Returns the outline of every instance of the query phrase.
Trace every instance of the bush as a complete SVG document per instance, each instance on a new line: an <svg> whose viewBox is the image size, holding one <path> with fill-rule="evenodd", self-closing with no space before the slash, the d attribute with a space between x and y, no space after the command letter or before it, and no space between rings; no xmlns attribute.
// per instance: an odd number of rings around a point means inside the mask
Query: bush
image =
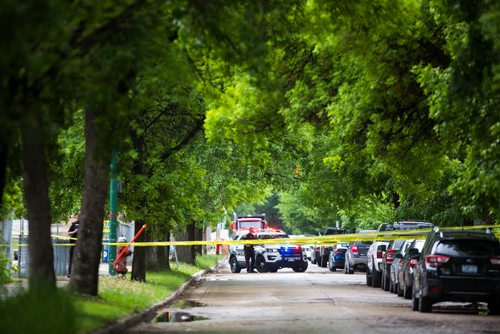
<svg viewBox="0 0 500 334"><path fill-rule="evenodd" d="M11 276L9 268L10 261L4 253L0 253L0 284L2 284L7 283L11 281ZM3 249L1 248L0 248L1 251Z"/></svg>
<svg viewBox="0 0 500 334"><path fill-rule="evenodd" d="M0 317L1 331L5 333L27 334L36 333L48 333L55 334L76 333L76 312L69 294L63 290L43 290L35 292L21 292L14 298L3 298L0 301Z"/></svg>

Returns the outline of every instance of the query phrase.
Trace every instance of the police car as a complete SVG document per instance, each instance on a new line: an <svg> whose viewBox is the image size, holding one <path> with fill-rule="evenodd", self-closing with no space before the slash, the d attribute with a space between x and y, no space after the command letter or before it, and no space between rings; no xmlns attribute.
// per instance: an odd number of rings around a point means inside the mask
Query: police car
<svg viewBox="0 0 500 334"><path fill-rule="evenodd" d="M284 231L275 229L262 229L254 231L258 240L275 239L282 239L283 242L268 244L254 244L255 254L256 258L255 267L260 273L269 272L276 272L280 269L285 268L291 268L296 272L305 272L308 266L308 262L304 251L301 246L287 243L288 236ZM232 273L237 273L246 268L244 253L244 244L236 244L229 247L229 262ZM248 231L240 231L233 236L233 240L241 240L243 236L247 234Z"/></svg>

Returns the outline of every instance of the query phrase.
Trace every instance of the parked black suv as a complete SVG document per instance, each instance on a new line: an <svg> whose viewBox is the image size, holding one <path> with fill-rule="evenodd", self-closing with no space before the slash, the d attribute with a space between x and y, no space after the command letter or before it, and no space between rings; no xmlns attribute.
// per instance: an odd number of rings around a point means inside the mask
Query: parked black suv
<svg viewBox="0 0 500 334"><path fill-rule="evenodd" d="M500 315L500 249L499 240L492 234L487 231L443 231L435 228L427 237L421 253L418 257L418 262L415 269L412 298L412 309L424 312L431 312L433 304L442 301L477 302L484 302L488 303L489 314Z"/></svg>

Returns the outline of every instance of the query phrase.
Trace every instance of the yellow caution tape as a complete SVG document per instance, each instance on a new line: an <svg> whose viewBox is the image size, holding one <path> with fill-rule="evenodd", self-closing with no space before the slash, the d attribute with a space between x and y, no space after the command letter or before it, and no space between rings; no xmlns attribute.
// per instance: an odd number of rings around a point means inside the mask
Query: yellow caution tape
<svg viewBox="0 0 500 334"><path fill-rule="evenodd" d="M399 239L425 239L427 235L432 229L429 228L425 229L402 230L390 231L370 232L362 233L342 234L319 236L270 239L240 240L223 240L201 241L168 241L136 242L132 244L139 247L164 246L189 246L212 245L236 245L249 244L256 245L279 244L316 245L334 245L345 242L362 241L387 241ZM448 227L440 228L440 231L493 229L493 234L500 239L500 225L482 225L480 226ZM107 242L101 243L106 246L125 246L129 243ZM77 240L74 238L60 236L51 236L56 239ZM54 246L74 246L74 243L65 243L63 244L54 244Z"/></svg>

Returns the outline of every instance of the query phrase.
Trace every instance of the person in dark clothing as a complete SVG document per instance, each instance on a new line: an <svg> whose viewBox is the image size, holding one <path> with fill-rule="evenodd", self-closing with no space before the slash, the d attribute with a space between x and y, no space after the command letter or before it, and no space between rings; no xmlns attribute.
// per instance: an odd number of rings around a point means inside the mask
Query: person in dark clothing
<svg viewBox="0 0 500 334"><path fill-rule="evenodd" d="M244 252L247 271L247 272L251 273L255 273L256 271L254 270L255 264L255 254L254 245L252 244L245 244L244 247ZM253 240L257 239L253 228L250 228L249 233L248 233L242 237L242 240Z"/></svg>
<svg viewBox="0 0 500 334"><path fill-rule="evenodd" d="M72 223L68 231L68 235L70 238L70 243L74 245L70 246L69 256L68 277L70 277L71 272L73 255L76 242L77 237L78 239L79 222L80 214L77 215L77 220Z"/></svg>

